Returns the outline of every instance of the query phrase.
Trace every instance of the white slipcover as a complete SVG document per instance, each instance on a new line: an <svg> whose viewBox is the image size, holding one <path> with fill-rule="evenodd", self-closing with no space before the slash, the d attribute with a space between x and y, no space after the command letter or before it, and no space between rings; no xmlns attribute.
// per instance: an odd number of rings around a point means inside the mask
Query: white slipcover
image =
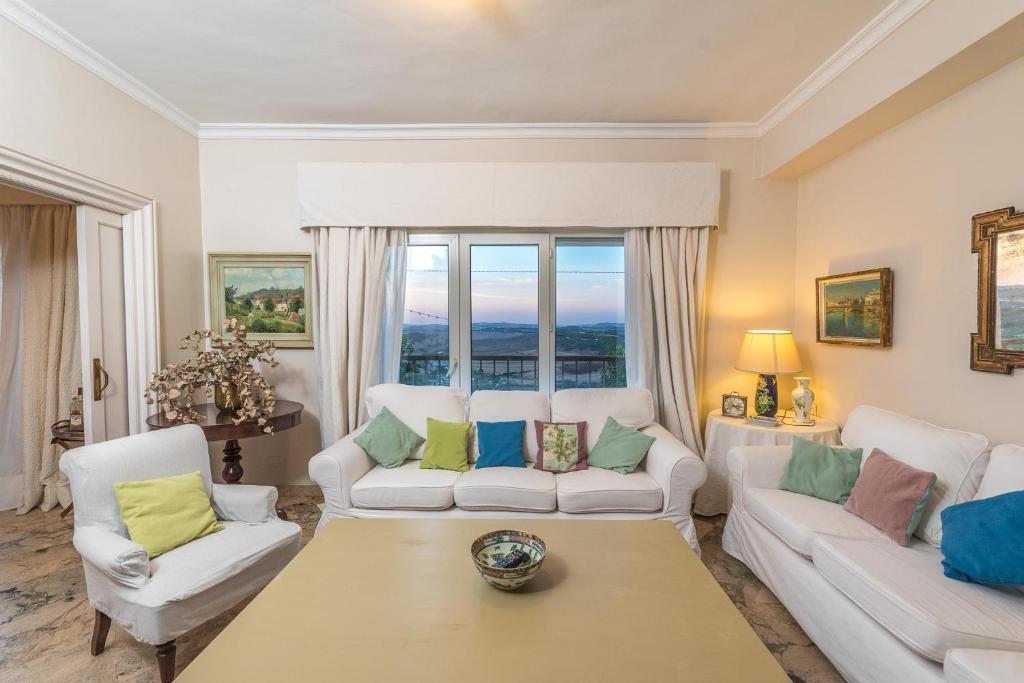
<svg viewBox="0 0 1024 683"><path fill-rule="evenodd" d="M573 513L617 512L651 512L661 509L663 505L663 490L646 471L638 470L626 475L610 470L593 467L588 469L559 474L556 478L558 507L561 511Z"/></svg>
<svg viewBox="0 0 1024 683"><path fill-rule="evenodd" d="M555 392L552 401L552 421L561 422L575 422L584 421L588 422L587 433L588 448L592 449L596 444L607 418L611 417L624 426L636 429L641 429L654 423L655 414L653 397L648 389L614 388L600 389L566 389Z"/></svg>
<svg viewBox="0 0 1024 683"><path fill-rule="evenodd" d="M555 474L530 467L489 467L481 469L474 468L460 476L454 487L455 503L461 508L469 510L503 510L525 512L549 512L556 509L556 487Z"/></svg>
<svg viewBox="0 0 1024 683"><path fill-rule="evenodd" d="M852 411L842 431L843 446L863 449L862 466L874 448L879 448L892 457L913 467L935 473L937 480L919 525L914 535L937 547L941 544L941 511L951 505L970 500L975 496L987 464L990 446L989 439L979 434L943 428L920 420L870 406L859 406Z"/></svg>
<svg viewBox="0 0 1024 683"><path fill-rule="evenodd" d="M579 518L589 514L595 519L670 519L695 552L700 553L690 512L694 493L707 478L704 462L664 428L654 422L641 430L656 439L637 471L630 475L594 469L590 476L576 478L575 473L552 475L534 470L501 467L461 473L418 469L418 462L412 461L397 470L383 471L348 435L310 459L309 477L322 488L325 503L317 531L333 518L438 516L448 518L505 518L528 519L534 517ZM450 421L461 420L461 393L447 388L383 385L370 389L377 410L385 404L404 420L425 422L427 416ZM576 397L587 404L590 418L602 421L610 414L632 426L642 425L652 418L652 400L647 390L605 389L557 391L556 396ZM473 419L498 420L545 418L546 396L529 392L475 392L470 410ZM569 480L559 489L558 480L565 477ZM598 414L596 404L604 404L603 414Z"/></svg>
<svg viewBox="0 0 1024 683"><path fill-rule="evenodd" d="M947 653L944 663L944 671L948 683L1002 683L1024 681L1024 653L998 650L970 649L955 649Z"/></svg>
<svg viewBox="0 0 1024 683"><path fill-rule="evenodd" d="M830 583L914 651L936 662L941 662L950 648L986 648L1024 651L1024 599L1018 592L998 589L949 579L943 575L940 551L923 543L915 543L910 547L842 539L819 539L813 547L814 565Z"/></svg>
<svg viewBox="0 0 1024 683"><path fill-rule="evenodd" d="M539 392L529 391L512 391L478 390L472 394L469 412L469 419L474 422L497 422L519 420L525 420L526 426L524 436L525 456L526 462L536 462L538 449L534 425L534 421L547 421L551 419L550 401L547 396ZM479 455L478 436L475 429L471 455L474 462Z"/></svg>
<svg viewBox="0 0 1024 683"><path fill-rule="evenodd" d="M821 536L874 541L882 544L892 542L885 534L864 520L844 510L842 505L788 491L773 489L747 489L742 492L745 511L771 531L796 552L807 558L811 558L813 542Z"/></svg>
<svg viewBox="0 0 1024 683"><path fill-rule="evenodd" d="M1009 444L1004 444L995 447L991 452L988 465L974 499L983 499L1011 492L1024 490L1024 446Z"/></svg>
<svg viewBox="0 0 1024 683"><path fill-rule="evenodd" d="M366 393L366 406L369 420L378 415L385 406L404 424L425 438L427 434L427 418L450 422L462 422L466 420L466 394L460 389L448 387L428 386L411 386L399 384L379 384L368 389ZM411 457L420 460L423 456L423 445Z"/></svg>
<svg viewBox="0 0 1024 683"><path fill-rule="evenodd" d="M351 503L358 508L379 509L444 510L454 505L454 486L459 477L459 472L439 469L420 469L420 460L411 460L398 467L388 468L377 465L351 486Z"/></svg>
<svg viewBox="0 0 1024 683"><path fill-rule="evenodd" d="M272 487L212 485L206 441L199 426L187 425L94 444L63 453L59 466L70 481L75 508L74 544L83 557L88 596L91 604L141 641L155 645L171 641L264 587L300 549L300 527L278 519L273 509L278 495ZM214 508L226 528L149 560L140 546L129 540L112 487L115 482L144 480L186 473L199 470L211 495Z"/></svg>

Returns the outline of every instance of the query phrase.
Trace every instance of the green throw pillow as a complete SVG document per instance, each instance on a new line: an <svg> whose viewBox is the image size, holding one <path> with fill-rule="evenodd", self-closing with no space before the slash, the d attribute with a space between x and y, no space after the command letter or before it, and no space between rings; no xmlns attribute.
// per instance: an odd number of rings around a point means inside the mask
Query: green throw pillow
<svg viewBox="0 0 1024 683"><path fill-rule="evenodd" d="M611 417L608 417L597 442L588 457L588 465L611 470L628 475L636 469L656 439L620 424Z"/></svg>
<svg viewBox="0 0 1024 683"><path fill-rule="evenodd" d="M427 436L423 459L420 464L420 469L441 469L462 472L468 471L468 450L471 422L453 423L427 418Z"/></svg>
<svg viewBox="0 0 1024 683"><path fill-rule="evenodd" d="M781 489L798 493L841 504L846 502L860 473L860 464L863 450L829 446L794 437L792 445L792 454L786 465L780 484Z"/></svg>
<svg viewBox="0 0 1024 683"><path fill-rule="evenodd" d="M150 480L118 482L112 485L120 507L122 517L132 541L145 548L150 558L155 557L203 536L219 531L223 528L219 523L214 512L200 472L196 471L191 473Z"/></svg>
<svg viewBox="0 0 1024 683"><path fill-rule="evenodd" d="M380 413L370 421L364 431L353 439L354 443L364 450L367 454L385 468L397 468L423 444L424 439L395 416L387 407L383 407Z"/></svg>

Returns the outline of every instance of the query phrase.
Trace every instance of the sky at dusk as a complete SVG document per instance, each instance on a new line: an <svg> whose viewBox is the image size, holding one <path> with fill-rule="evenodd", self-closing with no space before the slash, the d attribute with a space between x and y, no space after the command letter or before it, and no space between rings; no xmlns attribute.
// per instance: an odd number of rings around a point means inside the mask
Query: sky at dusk
<svg viewBox="0 0 1024 683"><path fill-rule="evenodd" d="M556 324L561 325L587 324L624 321L624 260L622 246L558 244L556 248ZM471 250L473 322L537 323L538 279L538 247L534 245L472 245ZM448 318L448 256L446 246L411 246L408 256L405 324L445 323L442 319L431 318L424 314Z"/></svg>

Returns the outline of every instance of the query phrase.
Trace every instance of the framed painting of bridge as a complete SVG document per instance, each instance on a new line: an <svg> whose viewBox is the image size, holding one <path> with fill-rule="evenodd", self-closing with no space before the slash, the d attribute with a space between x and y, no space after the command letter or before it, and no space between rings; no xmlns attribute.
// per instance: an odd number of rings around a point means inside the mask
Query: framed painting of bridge
<svg viewBox="0 0 1024 683"><path fill-rule="evenodd" d="M892 344L893 279L891 268L869 270L816 278L817 324L817 342L880 348L889 348Z"/></svg>

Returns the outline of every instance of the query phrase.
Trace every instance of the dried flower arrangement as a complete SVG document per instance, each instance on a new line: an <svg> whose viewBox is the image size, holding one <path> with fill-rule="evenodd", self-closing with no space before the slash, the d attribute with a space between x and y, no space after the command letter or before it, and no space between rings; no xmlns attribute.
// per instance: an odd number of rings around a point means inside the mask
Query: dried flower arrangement
<svg viewBox="0 0 1024 683"><path fill-rule="evenodd" d="M245 340L246 328L233 318L224 322L232 337L227 338L209 329L197 330L183 338L179 348L190 350L195 356L177 364L169 364L154 374L146 389L146 399L149 404L156 403L167 419L183 423L194 423L201 417L194 409L194 393L203 388L210 398L216 393L218 403L234 411L233 422L237 424L246 420L256 420L266 434L273 431L268 419L273 411L275 400L272 386L268 385L260 370L263 363L275 368L279 364L272 358L276 348L271 341L249 342ZM208 339L209 350L203 349Z"/></svg>

